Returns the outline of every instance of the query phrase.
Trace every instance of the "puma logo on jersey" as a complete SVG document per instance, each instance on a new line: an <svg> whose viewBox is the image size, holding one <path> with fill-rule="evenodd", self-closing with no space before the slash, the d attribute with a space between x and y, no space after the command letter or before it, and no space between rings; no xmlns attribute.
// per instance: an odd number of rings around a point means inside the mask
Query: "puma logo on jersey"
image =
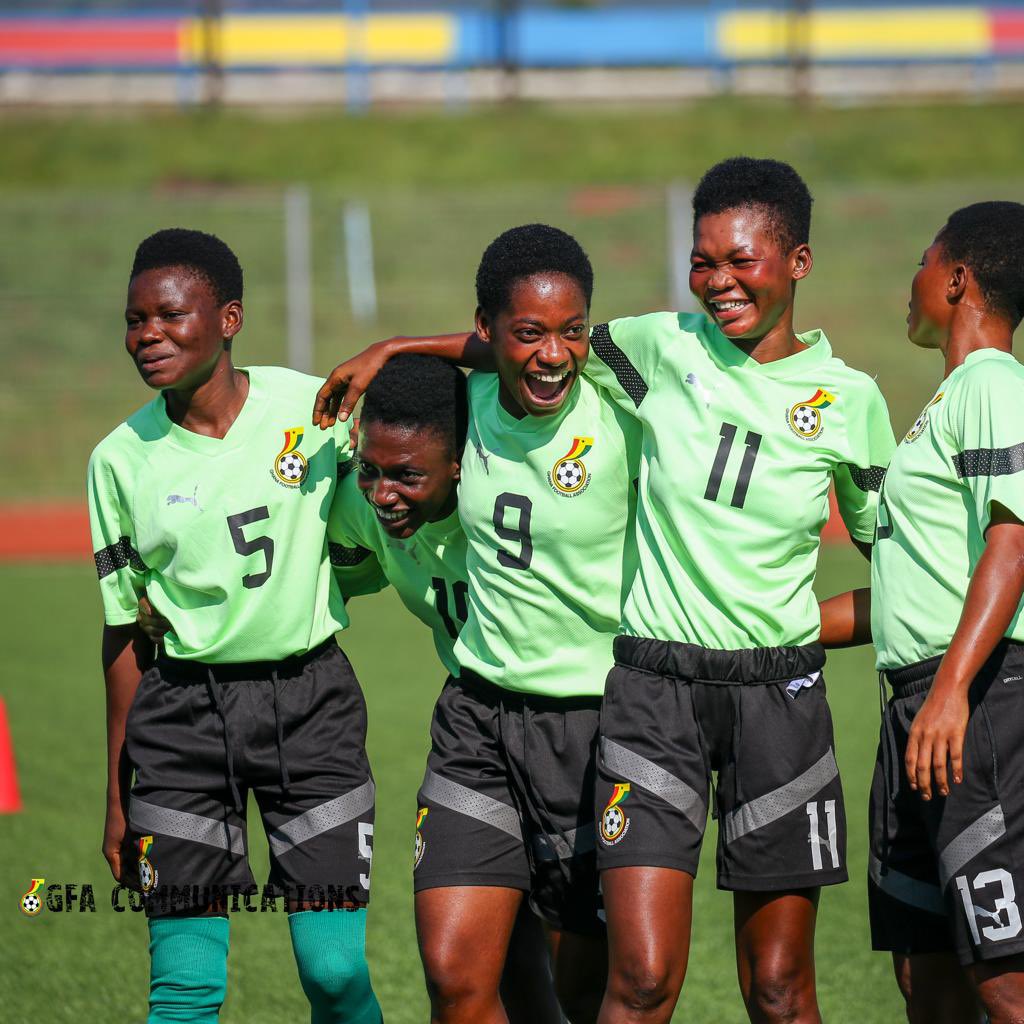
<svg viewBox="0 0 1024 1024"><path fill-rule="evenodd" d="M183 495L174 493L170 494L166 497L166 505L169 506L180 504L186 504L191 505L202 511L197 499L198 485L196 485L192 496L190 497Z"/></svg>
<svg viewBox="0 0 1024 1024"><path fill-rule="evenodd" d="M695 373L689 372L685 379L685 383L693 387L705 405L705 409L710 409L711 394L699 379Z"/></svg>

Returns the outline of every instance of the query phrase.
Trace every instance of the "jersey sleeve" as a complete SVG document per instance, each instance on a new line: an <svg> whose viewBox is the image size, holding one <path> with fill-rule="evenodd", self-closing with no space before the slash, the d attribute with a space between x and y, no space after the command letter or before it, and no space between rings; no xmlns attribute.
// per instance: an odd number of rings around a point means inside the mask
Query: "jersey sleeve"
<svg viewBox="0 0 1024 1024"><path fill-rule="evenodd" d="M999 503L1024 523L1024 374L1014 372L1000 361L984 364L967 373L948 415L955 449L951 455L953 468L960 483L968 492L982 535L991 523L993 503Z"/></svg>
<svg viewBox="0 0 1024 1024"><path fill-rule="evenodd" d="M138 611L138 601L145 588L146 567L138 553L130 509L130 497L120 486L110 460L98 449L90 459L87 480L89 517L95 564L99 580L106 624L113 626L135 623Z"/></svg>
<svg viewBox="0 0 1024 1024"><path fill-rule="evenodd" d="M358 423L357 419L345 422L337 421L333 428L335 439L335 445L337 465L337 479L339 486L357 467L356 453L356 442L354 436Z"/></svg>
<svg viewBox="0 0 1024 1024"><path fill-rule="evenodd" d="M630 414L635 416L647 394L656 372L661 350L649 315L619 319L593 326L590 335L590 355L582 373L595 384L605 389L618 405Z"/></svg>
<svg viewBox="0 0 1024 1024"><path fill-rule="evenodd" d="M339 482L329 515L327 533L329 556L333 572L343 597L347 600L352 597L375 593L385 588L389 582L373 547L372 524L367 523L368 508L354 476L348 475ZM339 460L339 471L345 463Z"/></svg>
<svg viewBox="0 0 1024 1024"><path fill-rule="evenodd" d="M887 466L895 449L895 441L885 400L877 386L871 381L870 388L857 409L847 420L845 460L835 467L834 476L837 502L841 516L851 536L856 540L866 543L873 542L878 496Z"/></svg>

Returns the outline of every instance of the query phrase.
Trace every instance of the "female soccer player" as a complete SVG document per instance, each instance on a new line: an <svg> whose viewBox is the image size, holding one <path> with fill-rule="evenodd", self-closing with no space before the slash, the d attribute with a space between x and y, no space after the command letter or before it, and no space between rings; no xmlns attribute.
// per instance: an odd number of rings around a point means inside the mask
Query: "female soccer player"
<svg viewBox="0 0 1024 1024"><path fill-rule="evenodd" d="M718 771L719 886L734 891L739 979L749 1016L758 1021L817 1021L813 941L819 887L845 880L845 820L823 681L818 609L811 589L830 483L854 540L866 552L872 540L877 490L894 443L886 408L874 381L836 359L823 332L794 333L795 286L812 271L809 237L811 195L793 168L774 161L736 158L712 167L695 192L690 284L704 314L657 313L593 327L587 377L606 389L644 431L636 530L641 564L626 604L603 708L598 791L599 855L611 950L610 976L601 1022L667 1021L677 1000L688 958L693 883L706 818L710 772ZM323 423L350 406L384 359L400 351L429 351L485 367L489 353L474 335L390 340L336 369L317 398Z"/></svg>
<svg viewBox="0 0 1024 1024"><path fill-rule="evenodd" d="M550 927L556 986L565 1013L574 1022L596 1019L607 957L597 886L592 801L600 697L633 564L630 523L634 502L635 459L631 420L579 375L588 354L587 320L593 282L589 259L574 239L553 227L531 225L506 231L485 250L477 275L477 332L494 354L498 373L471 375L468 445L461 467L459 514L467 538L468 614L455 647L461 676L448 682L435 709L431 751L419 801L419 839L415 879L417 923L435 1021L480 1024L505 1020L497 990L508 939L524 893Z"/></svg>
<svg viewBox="0 0 1024 1024"><path fill-rule="evenodd" d="M871 800L870 908L874 948L891 951L910 1021L973 1024L978 1018L974 994L956 965L963 964L992 1024L1024 1020L1024 935L1019 898L1024 889L1024 816L1017 813L1024 786L1024 623L1021 612L1024 568L1024 369L1011 355L1013 333L1024 315L1024 205L987 201L955 211L926 251L911 289L908 335L914 345L942 352L945 377L893 457L880 499L876 548L872 562L872 629L878 665L894 691L885 713Z"/></svg>
<svg viewBox="0 0 1024 1024"><path fill-rule="evenodd" d="M149 918L151 964L150 1021L215 1021L224 998L229 929L222 898L203 896L254 882L245 854L246 796L251 788L258 800L272 851L271 881L288 896L289 925L300 978L316 1023L376 1024L381 1018L363 955L375 793L365 752L365 707L359 685L332 635L349 621L327 556L326 521L348 440L302 428L317 381L278 367L234 368L230 348L243 323L241 267L232 251L214 236L174 228L148 237L137 249L128 287L126 346L144 381L160 394L98 444L89 465L90 518L104 607L103 658L108 710L108 804L103 849L115 878L126 880L134 856ZM135 625L142 590L150 593L171 625L158 659ZM346 909L312 912L330 890Z"/></svg>

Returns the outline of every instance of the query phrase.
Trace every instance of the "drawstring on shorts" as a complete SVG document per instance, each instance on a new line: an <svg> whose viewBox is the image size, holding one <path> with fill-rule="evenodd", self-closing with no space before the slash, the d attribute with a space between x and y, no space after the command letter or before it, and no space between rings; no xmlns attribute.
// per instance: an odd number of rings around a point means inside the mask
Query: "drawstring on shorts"
<svg viewBox="0 0 1024 1024"><path fill-rule="evenodd" d="M227 717L224 709L222 689L216 678L212 668L207 668L207 685L211 700L222 722L226 760L226 773L236 812L242 815L243 807L239 789L235 775L233 758L232 745L230 741Z"/></svg>

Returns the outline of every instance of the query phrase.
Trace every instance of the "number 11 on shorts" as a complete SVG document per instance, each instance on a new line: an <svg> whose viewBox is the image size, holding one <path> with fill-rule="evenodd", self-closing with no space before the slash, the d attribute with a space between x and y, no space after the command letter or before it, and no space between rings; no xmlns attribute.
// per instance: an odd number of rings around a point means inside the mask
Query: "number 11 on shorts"
<svg viewBox="0 0 1024 1024"><path fill-rule="evenodd" d="M839 858L837 845L836 800L825 800L824 809L827 831L827 837L823 838L819 830L819 802L815 801L807 803L806 812L809 818L809 842L811 850L813 869L817 871L823 869L822 846L828 849L831 859L831 865L834 870L839 868Z"/></svg>

